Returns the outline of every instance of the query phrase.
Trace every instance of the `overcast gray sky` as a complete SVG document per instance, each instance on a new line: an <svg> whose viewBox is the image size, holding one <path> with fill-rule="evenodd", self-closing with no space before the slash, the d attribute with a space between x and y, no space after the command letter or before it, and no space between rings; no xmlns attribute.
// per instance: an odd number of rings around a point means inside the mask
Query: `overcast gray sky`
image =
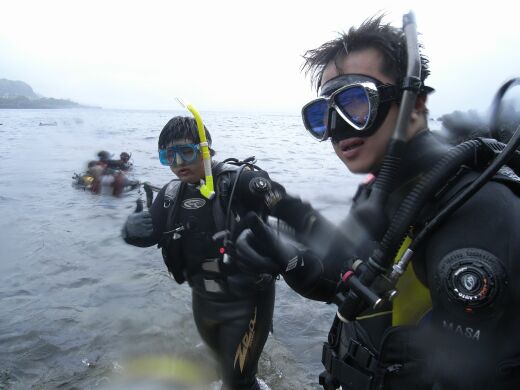
<svg viewBox="0 0 520 390"><path fill-rule="evenodd" d="M97 1L49 0L43 1L5 0L0 5L0 78L26 81L39 94L110 108L178 109L174 98L180 95L202 110L235 110L299 112L300 107L315 95L301 70L303 52L336 37L336 32L345 30L381 10L386 11L388 21L400 27L403 12L413 8L426 55L430 58L432 74L428 83L438 91L428 101L433 117L458 109L486 109L500 83L511 77L520 75L520 31L517 6L511 1L476 2L472 1L435 2L403 1L329 1L230 1L226 0L200 1Z"/></svg>

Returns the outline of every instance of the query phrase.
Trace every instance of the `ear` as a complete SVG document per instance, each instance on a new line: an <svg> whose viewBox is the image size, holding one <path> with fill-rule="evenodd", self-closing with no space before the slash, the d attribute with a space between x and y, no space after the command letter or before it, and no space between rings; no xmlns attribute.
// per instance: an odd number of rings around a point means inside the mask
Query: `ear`
<svg viewBox="0 0 520 390"><path fill-rule="evenodd" d="M426 106L427 96L425 95L419 95L416 99L415 105L414 109L422 113L426 110Z"/></svg>
<svg viewBox="0 0 520 390"><path fill-rule="evenodd" d="M411 120L415 121L424 116L424 114L426 111L426 104L427 96L425 95L421 95L416 98L416 100L415 105L411 115Z"/></svg>

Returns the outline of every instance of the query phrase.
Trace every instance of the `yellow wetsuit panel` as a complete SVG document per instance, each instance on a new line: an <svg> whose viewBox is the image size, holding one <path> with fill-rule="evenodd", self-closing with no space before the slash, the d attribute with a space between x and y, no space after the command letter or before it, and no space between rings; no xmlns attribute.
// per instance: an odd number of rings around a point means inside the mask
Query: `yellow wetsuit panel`
<svg viewBox="0 0 520 390"><path fill-rule="evenodd" d="M431 309L432 305L429 290L419 281L411 265L407 267L404 274L399 280L396 287L399 292L398 296L393 300L393 309L392 326L407 325L411 325L415 324Z"/></svg>

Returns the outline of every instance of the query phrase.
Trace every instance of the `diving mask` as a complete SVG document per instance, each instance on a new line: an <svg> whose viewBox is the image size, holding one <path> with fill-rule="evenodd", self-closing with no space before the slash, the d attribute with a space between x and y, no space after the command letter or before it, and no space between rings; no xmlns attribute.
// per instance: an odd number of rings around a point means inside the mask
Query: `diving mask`
<svg viewBox="0 0 520 390"><path fill-rule="evenodd" d="M187 143L189 144L174 145L164 149L159 149L159 158L162 165L174 167L180 165L178 158L179 157L181 161L188 164L194 162L197 158L200 153L200 144Z"/></svg>
<svg viewBox="0 0 520 390"><path fill-rule="evenodd" d="M354 137L368 137L376 131L387 116L392 101L400 102L402 91L397 85L385 84L369 76L354 74L347 74L335 77L323 85L320 91L321 96L305 105L302 109L302 116L305 127L313 137L321 141L325 140L332 136L332 142L338 142L343 139Z"/></svg>

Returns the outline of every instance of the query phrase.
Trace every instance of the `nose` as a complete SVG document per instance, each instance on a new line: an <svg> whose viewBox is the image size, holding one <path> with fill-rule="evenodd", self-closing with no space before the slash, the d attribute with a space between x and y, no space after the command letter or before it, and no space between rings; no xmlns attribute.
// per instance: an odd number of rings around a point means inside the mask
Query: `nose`
<svg viewBox="0 0 520 390"><path fill-rule="evenodd" d="M183 165L184 161L180 155L180 153L176 153L175 158L175 162L177 166Z"/></svg>

